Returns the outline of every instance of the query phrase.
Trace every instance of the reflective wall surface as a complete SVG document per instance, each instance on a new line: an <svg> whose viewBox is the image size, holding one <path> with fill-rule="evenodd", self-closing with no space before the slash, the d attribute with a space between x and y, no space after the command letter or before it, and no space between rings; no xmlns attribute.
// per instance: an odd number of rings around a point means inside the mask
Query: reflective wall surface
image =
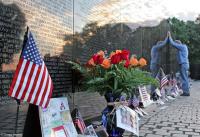
<svg viewBox="0 0 200 137"><path fill-rule="evenodd" d="M159 18L151 16L146 12L140 4L143 1L119 0L102 0L88 1L76 0L74 6L75 11L74 12L74 46L75 48L74 57L82 62L86 62L91 55L99 50L103 50L109 53L113 50L120 49L126 49L130 50L132 54L137 54L138 58L142 56L146 58L149 65L151 56L150 55L151 47L159 41L164 40L168 30L170 30L170 26L168 21L163 18L162 20ZM170 65L173 60L174 61L176 50L167 46L161 51L163 53L161 59L160 63L166 72L167 70L168 74L171 70L176 71L176 65ZM151 1L149 4L153 7L154 2ZM149 70L149 66L144 69ZM140 7L136 7L137 4ZM170 53L170 59L168 53ZM145 13L139 13L143 12Z"/></svg>
<svg viewBox="0 0 200 137"><path fill-rule="evenodd" d="M38 47L40 52L44 59L52 78L53 78L54 90L55 95L64 92L71 91L71 71L69 67L64 61L71 59L71 47L65 48L66 44L65 37L67 35L72 35L73 31L72 30L73 4L73 0L56 0L58 1L50 0L4 0L0 2L0 20L1 18L0 25L0 61L0 95L7 95L10 84L20 56L24 34L27 26L29 26L30 30L33 34Z"/></svg>
<svg viewBox="0 0 200 137"><path fill-rule="evenodd" d="M188 5L195 2L182 2L182 7L176 7L179 0L175 2L171 0L90 0L9 0L1 0L0 3L0 72L0 95L7 95L8 91L21 51L23 39L23 35L28 25L35 38L38 47L44 59L50 73L53 79L54 87L54 96L58 95L64 92L72 92L72 75L70 66L66 64L66 60L75 60L84 63L91 57L91 55L99 50L103 50L108 52L118 49L126 49L130 50L132 54L135 54L139 57L145 57L150 64L150 53L152 46L158 42L156 41L164 40L166 34L170 29L170 23L167 18L175 17L186 20L193 20L199 12L199 8L195 4L191 5L194 9L188 8ZM162 51L160 63L164 69L166 73L177 71L176 50L167 45ZM149 70L149 65L144 69Z"/></svg>

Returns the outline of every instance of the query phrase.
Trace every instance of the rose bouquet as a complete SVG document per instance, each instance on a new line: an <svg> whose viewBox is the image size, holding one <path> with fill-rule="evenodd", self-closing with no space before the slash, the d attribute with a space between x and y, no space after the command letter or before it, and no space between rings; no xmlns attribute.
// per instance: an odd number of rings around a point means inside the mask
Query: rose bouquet
<svg viewBox="0 0 200 137"><path fill-rule="evenodd" d="M87 63L83 65L73 62L67 62L73 65L73 69L75 69L79 71L83 76L83 78L80 82L82 83L82 89L88 91L98 92L104 96L106 92L119 93L125 93L128 95L133 94L133 89L137 88L139 86L153 84L153 85L157 85L157 81L153 78L152 78L148 72L141 70L143 66L147 65L147 61L143 58L138 59L133 54L130 58L130 51L126 50L118 50L111 52L108 56L102 51L100 51L96 53L89 59Z"/></svg>

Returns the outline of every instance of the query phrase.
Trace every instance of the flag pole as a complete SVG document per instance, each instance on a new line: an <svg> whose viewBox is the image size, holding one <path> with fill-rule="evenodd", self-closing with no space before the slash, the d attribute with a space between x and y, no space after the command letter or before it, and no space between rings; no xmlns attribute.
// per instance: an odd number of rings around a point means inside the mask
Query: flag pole
<svg viewBox="0 0 200 137"><path fill-rule="evenodd" d="M15 132L15 137L16 137L17 132L18 120L19 111L20 101L19 99L16 99L17 105L17 111L16 116L15 127L15 131L14 134Z"/></svg>
<svg viewBox="0 0 200 137"><path fill-rule="evenodd" d="M24 39L23 43L22 50L20 57L21 59L22 53L27 42L28 36L29 27L27 25L27 27L26 31L24 35Z"/></svg>
<svg viewBox="0 0 200 137"><path fill-rule="evenodd" d="M17 111L16 116L15 127L15 131L14 134L15 132L15 137L16 137L17 132L18 120L19 112L20 100L16 98L15 99L17 103ZM21 59L22 53L23 51L27 41L28 36L28 32L29 28L27 25L27 29L24 35L24 38L22 47L22 51L20 57Z"/></svg>

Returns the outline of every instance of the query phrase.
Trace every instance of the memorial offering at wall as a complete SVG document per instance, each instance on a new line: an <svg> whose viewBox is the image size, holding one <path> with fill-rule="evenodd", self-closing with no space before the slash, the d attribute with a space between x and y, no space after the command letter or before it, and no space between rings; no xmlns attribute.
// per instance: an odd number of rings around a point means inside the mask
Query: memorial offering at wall
<svg viewBox="0 0 200 137"><path fill-rule="evenodd" d="M44 109L40 107L39 109L40 125L41 125L42 137L95 137L97 136L92 126L87 127L89 132L89 134L87 135L83 135L77 134L77 132L71 117L71 115L68 103L68 99L65 97L62 97L58 98L52 98L49 103L48 107Z"/></svg>
<svg viewBox="0 0 200 137"><path fill-rule="evenodd" d="M126 106L119 106L121 107L117 108L116 115L117 123L117 127L119 127L126 130L131 132L138 136L139 136L139 118L137 113L130 108Z"/></svg>
<svg viewBox="0 0 200 137"><path fill-rule="evenodd" d="M47 108L46 109L40 108L39 109L40 120L42 132L42 136L45 137L50 137L52 134L53 136L51 137L59 137L60 134L64 135L66 135L61 137L75 137L77 136L77 132L74 126L71 116L70 112L67 98L63 97L61 98L52 98Z"/></svg>
<svg viewBox="0 0 200 137"><path fill-rule="evenodd" d="M143 107L147 107L149 105L153 103L151 99L150 100L150 96L148 92L147 91L146 87L144 86L140 86L139 89L139 91L142 103L143 103Z"/></svg>

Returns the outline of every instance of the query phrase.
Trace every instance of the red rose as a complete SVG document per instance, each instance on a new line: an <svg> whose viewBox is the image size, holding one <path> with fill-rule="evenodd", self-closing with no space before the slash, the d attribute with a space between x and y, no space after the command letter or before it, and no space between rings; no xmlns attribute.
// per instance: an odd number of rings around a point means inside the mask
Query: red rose
<svg viewBox="0 0 200 137"><path fill-rule="evenodd" d="M121 54L121 58L124 60L128 60L130 52L131 51L126 50L122 50Z"/></svg>
<svg viewBox="0 0 200 137"><path fill-rule="evenodd" d="M97 62L98 54L94 54L92 57L95 64L97 64Z"/></svg>
<svg viewBox="0 0 200 137"><path fill-rule="evenodd" d="M101 55L96 54L95 53L92 57L95 64L102 64L102 63L104 59Z"/></svg>
<svg viewBox="0 0 200 137"><path fill-rule="evenodd" d="M98 54L97 60L97 64L102 64L104 59L103 56L99 55Z"/></svg>
<svg viewBox="0 0 200 137"><path fill-rule="evenodd" d="M130 63L129 59L127 59L124 65L124 67L128 68L130 64Z"/></svg>
<svg viewBox="0 0 200 137"><path fill-rule="evenodd" d="M112 56L111 59L111 63L114 64L118 64L122 59L121 60L121 55L120 54L116 54Z"/></svg>

